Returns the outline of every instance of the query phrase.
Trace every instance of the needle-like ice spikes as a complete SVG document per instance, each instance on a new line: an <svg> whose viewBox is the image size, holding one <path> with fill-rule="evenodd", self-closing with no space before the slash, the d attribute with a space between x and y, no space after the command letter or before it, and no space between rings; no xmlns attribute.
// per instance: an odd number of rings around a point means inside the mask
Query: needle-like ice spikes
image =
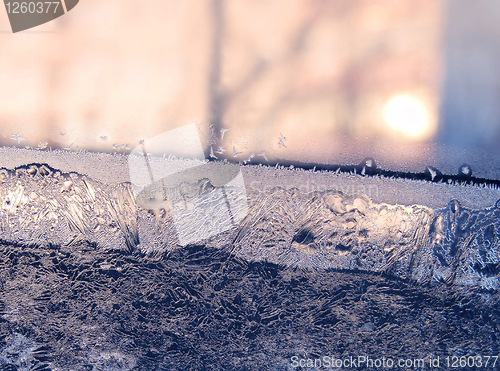
<svg viewBox="0 0 500 371"><path fill-rule="evenodd" d="M20 131L19 133L15 134L14 133L11 137L12 140L16 140L18 144L25 139L20 135Z"/></svg>
<svg viewBox="0 0 500 371"><path fill-rule="evenodd" d="M213 147L211 147L210 156L209 154L210 158L217 159L217 158L214 154Z"/></svg>
<svg viewBox="0 0 500 371"><path fill-rule="evenodd" d="M230 128L223 128L220 130L221 134L221 141L222 141L226 132L230 130Z"/></svg>
<svg viewBox="0 0 500 371"><path fill-rule="evenodd" d="M234 145L233 146L233 157L236 157L243 153L244 152L237 152Z"/></svg>
<svg viewBox="0 0 500 371"><path fill-rule="evenodd" d="M284 142L286 141L286 137L284 137L280 132L280 136L278 144L279 148L285 147L286 149L287 147Z"/></svg>
<svg viewBox="0 0 500 371"><path fill-rule="evenodd" d="M256 155L259 156L263 157L267 162L268 160L268 159L266 155L266 152L264 151L261 152Z"/></svg>
<svg viewBox="0 0 500 371"><path fill-rule="evenodd" d="M222 154L226 151L228 150L220 146L215 152L215 153L220 154Z"/></svg>

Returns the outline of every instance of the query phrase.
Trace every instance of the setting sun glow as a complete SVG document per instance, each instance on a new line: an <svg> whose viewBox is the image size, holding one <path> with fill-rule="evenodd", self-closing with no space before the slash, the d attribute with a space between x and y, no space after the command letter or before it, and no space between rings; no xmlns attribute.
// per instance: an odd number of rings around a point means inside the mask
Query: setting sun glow
<svg viewBox="0 0 500 371"><path fill-rule="evenodd" d="M410 95L403 94L392 97L386 104L383 112L385 122L394 133L400 133L410 139L421 140L430 138L434 133L435 126L432 122L430 112L420 100Z"/></svg>

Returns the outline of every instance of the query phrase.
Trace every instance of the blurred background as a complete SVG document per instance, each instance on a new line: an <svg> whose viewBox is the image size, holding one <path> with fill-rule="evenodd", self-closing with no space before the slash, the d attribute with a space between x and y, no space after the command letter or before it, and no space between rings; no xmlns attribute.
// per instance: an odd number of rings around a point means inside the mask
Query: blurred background
<svg viewBox="0 0 500 371"><path fill-rule="evenodd" d="M429 164L448 174L456 174L460 165L468 162L476 176L500 180L500 2L488 0L168 0L146 2L137 0L81 0L75 9L50 23L15 34L11 31L6 12L0 8L0 145L35 148L42 150L61 148L72 151L128 152L142 140L193 122L198 123L208 155L212 150L215 157L254 161L281 160L337 164L356 164L366 157L374 157L378 166L386 169L422 172ZM221 129L231 129L221 138Z"/></svg>

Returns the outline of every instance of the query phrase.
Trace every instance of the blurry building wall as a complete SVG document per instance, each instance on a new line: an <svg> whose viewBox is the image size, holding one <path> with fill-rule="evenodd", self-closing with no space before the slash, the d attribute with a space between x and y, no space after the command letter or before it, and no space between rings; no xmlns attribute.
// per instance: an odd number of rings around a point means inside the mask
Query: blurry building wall
<svg viewBox="0 0 500 371"><path fill-rule="evenodd" d="M500 140L500 2L485 0L472 1L468 0L455 0L447 2L447 16L445 22L445 64L442 97L440 141L461 147L476 146L496 147Z"/></svg>
<svg viewBox="0 0 500 371"><path fill-rule="evenodd" d="M129 144L133 147L139 140L152 136L169 128L205 119L207 109L207 82L212 23L208 8L210 4L208 0L167 0L147 2L132 0L82 0L72 11L54 21L30 30L15 34L10 33L6 12L0 9L0 59L0 130L2 143L17 145L18 141L9 138L19 132L24 139L18 144L35 146L40 141L48 141L50 145L64 147L74 142L73 149L80 148L110 151L113 144Z"/></svg>
<svg viewBox="0 0 500 371"><path fill-rule="evenodd" d="M222 145L229 149L234 145L247 154L251 151L276 150L280 133L287 137L287 147L300 155L307 149L310 158L330 156L334 162L341 150L333 144L338 137L361 138L377 141L392 135L383 118L383 107L392 96L409 93L421 101L436 123L440 97L442 54L442 33L445 19L442 0L328 0L183 0L142 1L134 0L82 0L74 10L53 22L18 34L10 33L6 13L0 10L0 142L7 145L34 146L44 140L55 146L107 151L128 144L132 147L140 140L194 121L203 126L231 127Z"/></svg>

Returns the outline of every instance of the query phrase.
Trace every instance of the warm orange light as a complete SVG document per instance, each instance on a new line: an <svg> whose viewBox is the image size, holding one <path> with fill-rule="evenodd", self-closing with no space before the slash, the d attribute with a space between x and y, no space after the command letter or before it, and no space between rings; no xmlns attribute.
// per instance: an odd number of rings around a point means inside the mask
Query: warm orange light
<svg viewBox="0 0 500 371"><path fill-rule="evenodd" d="M403 134L406 138L417 140L429 139L434 133L435 129L435 124L432 119L429 111L425 105L418 99L410 95L405 94L401 94L393 97L388 101L384 108L384 120L393 131Z"/></svg>

